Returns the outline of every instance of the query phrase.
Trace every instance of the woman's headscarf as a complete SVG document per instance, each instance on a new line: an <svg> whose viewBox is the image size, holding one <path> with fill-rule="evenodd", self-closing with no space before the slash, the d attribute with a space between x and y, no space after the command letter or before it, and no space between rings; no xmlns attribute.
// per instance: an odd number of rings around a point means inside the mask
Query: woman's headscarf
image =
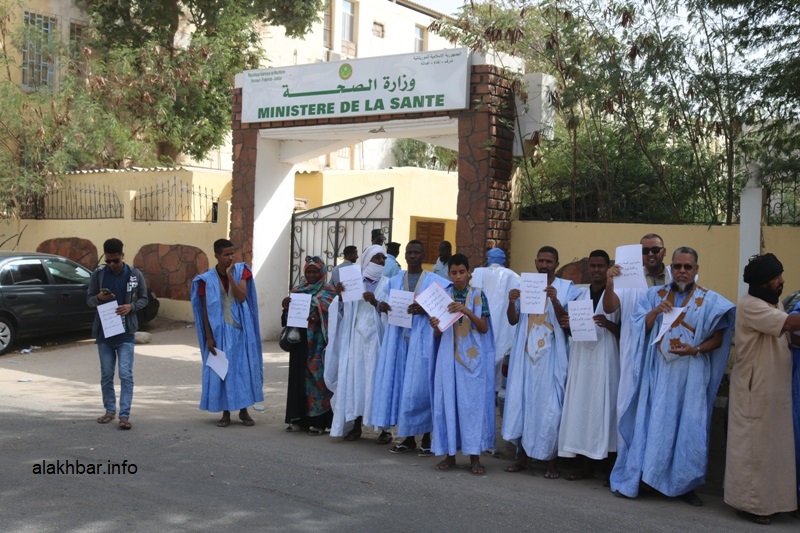
<svg viewBox="0 0 800 533"><path fill-rule="evenodd" d="M325 329L327 331L328 311L329 304L336 295L334 287L325 281L326 276L325 265L321 258L317 256L307 256L305 261L304 272L310 266L314 266L320 270L322 276L316 283L310 284L303 277L303 284L299 285L290 291L294 293L304 293L312 295L311 306L317 308Z"/></svg>

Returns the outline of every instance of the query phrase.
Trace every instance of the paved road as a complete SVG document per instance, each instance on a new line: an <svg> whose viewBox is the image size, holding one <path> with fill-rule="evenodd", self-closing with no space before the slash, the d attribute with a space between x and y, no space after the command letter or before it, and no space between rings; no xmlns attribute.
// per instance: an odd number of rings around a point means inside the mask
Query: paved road
<svg viewBox="0 0 800 533"><path fill-rule="evenodd" d="M152 344L137 347L135 369L136 384L131 432L93 422L101 411L96 347L88 340L48 351L0 356L0 530L11 532L85 531L89 532L134 531L373 531L388 532L447 531L679 531L712 530L747 531L760 529L735 517L718 496L703 494L707 506L695 509L679 501L651 495L631 501L614 498L599 480L576 482L543 479L542 470L514 475L502 472L509 459L484 457L488 475L473 476L464 468L441 473L432 468L435 461L410 454L395 456L369 438L354 443L284 432L283 416L288 358L274 343L265 343L266 411L253 413L257 426L248 428L236 423L227 428L215 427L216 415L198 411L200 359L194 330L180 325L176 329L155 331ZM106 465L125 461L136 466L136 474L33 475L33 467L44 460ZM796 530L800 522L787 516L775 520L772 531Z"/></svg>

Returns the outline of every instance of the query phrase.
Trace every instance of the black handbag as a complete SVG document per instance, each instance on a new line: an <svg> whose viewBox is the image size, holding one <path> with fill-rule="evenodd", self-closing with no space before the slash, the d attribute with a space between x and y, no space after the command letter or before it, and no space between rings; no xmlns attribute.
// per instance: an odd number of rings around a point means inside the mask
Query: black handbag
<svg viewBox="0 0 800 533"><path fill-rule="evenodd" d="M282 330L279 340L279 345L283 351L289 352L296 345L301 342L302 338L301 332L299 328L286 326Z"/></svg>

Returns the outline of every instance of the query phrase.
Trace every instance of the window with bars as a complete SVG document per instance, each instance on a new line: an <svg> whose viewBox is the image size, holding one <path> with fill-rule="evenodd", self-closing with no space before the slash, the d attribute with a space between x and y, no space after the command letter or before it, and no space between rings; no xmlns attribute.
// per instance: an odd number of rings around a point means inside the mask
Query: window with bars
<svg viewBox="0 0 800 533"><path fill-rule="evenodd" d="M85 76L87 68L87 61L83 54L83 49L86 41L85 36L86 26L78 22L70 22L69 49L69 69L80 76Z"/></svg>
<svg viewBox="0 0 800 533"><path fill-rule="evenodd" d="M356 4L348 0L343 0L342 5L342 52L347 55L356 56L356 36L355 27L356 15Z"/></svg>
<svg viewBox="0 0 800 533"><path fill-rule="evenodd" d="M58 40L57 29L57 19L46 15L25 11L23 15L24 31L22 50L21 75L21 83L24 88L36 91L43 89L50 89L54 87L56 74L55 55L52 45Z"/></svg>
<svg viewBox="0 0 800 533"><path fill-rule="evenodd" d="M328 49L333 49L332 28L332 21L333 9L332 4L333 0L329 0L326 4L323 16L323 46Z"/></svg>

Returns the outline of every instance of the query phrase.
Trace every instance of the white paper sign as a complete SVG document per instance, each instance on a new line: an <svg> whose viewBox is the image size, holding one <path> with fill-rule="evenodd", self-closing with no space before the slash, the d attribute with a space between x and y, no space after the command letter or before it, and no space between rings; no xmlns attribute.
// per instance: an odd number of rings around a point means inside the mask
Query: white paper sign
<svg viewBox="0 0 800 533"><path fill-rule="evenodd" d="M215 348L216 355L209 353L207 357L206 364L212 370L224 381L228 371L229 363L225 353L218 348Z"/></svg>
<svg viewBox="0 0 800 533"><path fill-rule="evenodd" d="M406 291L395 289L391 289L388 303L392 309L388 313L388 320L389 324L406 328L411 328L413 315L407 312L408 307L414 302L414 293L411 291Z"/></svg>
<svg viewBox="0 0 800 533"><path fill-rule="evenodd" d="M521 273L521 312L528 314L541 314L545 312L546 301L547 297L545 290L547 286L547 274L533 273Z"/></svg>
<svg viewBox="0 0 800 533"><path fill-rule="evenodd" d="M464 313L450 313L447 309L448 305L453 302L448 292L436 283L432 283L429 287L416 296L415 300L425 310L428 315L439 319L438 329L443 332L459 319Z"/></svg>
<svg viewBox="0 0 800 533"><path fill-rule="evenodd" d="M662 322L658 334L655 339L651 344L657 344L670 329L673 324L686 309L686 307L674 307L670 312L662 314Z"/></svg>
<svg viewBox="0 0 800 533"><path fill-rule="evenodd" d="M117 314L116 309L120 306L115 299L111 301L97 306L97 308L103 330L104 337L108 338L125 333L125 328L122 320L122 316Z"/></svg>
<svg viewBox="0 0 800 533"><path fill-rule="evenodd" d="M578 300L570 301L568 305L569 322L572 339L574 341L597 341L597 327L594 321L594 306L593 302L590 298L589 300Z"/></svg>
<svg viewBox="0 0 800 533"><path fill-rule="evenodd" d="M345 289L341 296L343 302L349 302L361 300L365 291L363 280L361 267L355 264L340 268L338 272L340 281Z"/></svg>
<svg viewBox="0 0 800 533"><path fill-rule="evenodd" d="M290 299L291 297L287 318L287 326L303 328L308 328L308 317L310 312L312 294L296 293L290 293Z"/></svg>
<svg viewBox="0 0 800 533"><path fill-rule="evenodd" d="M642 248L641 244L620 246L616 248L615 257L615 265L619 265L622 274L614 278L614 289L647 289L647 282L644 275L642 259Z"/></svg>
<svg viewBox="0 0 800 533"><path fill-rule="evenodd" d="M470 280L470 284L473 289L483 289L484 285L484 278L485 268L476 268L473 272Z"/></svg>

